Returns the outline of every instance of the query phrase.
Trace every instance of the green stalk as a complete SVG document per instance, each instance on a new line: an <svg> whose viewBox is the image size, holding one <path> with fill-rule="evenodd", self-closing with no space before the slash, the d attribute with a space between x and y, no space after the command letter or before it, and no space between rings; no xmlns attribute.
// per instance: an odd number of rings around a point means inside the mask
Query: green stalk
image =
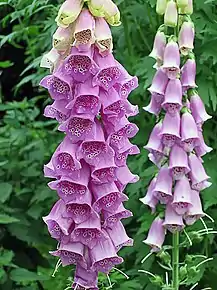
<svg viewBox="0 0 217 290"><path fill-rule="evenodd" d="M172 259L172 265L173 271L172 269L172 274L173 290L179 290L179 233L177 230L177 232L173 234L173 242Z"/></svg>

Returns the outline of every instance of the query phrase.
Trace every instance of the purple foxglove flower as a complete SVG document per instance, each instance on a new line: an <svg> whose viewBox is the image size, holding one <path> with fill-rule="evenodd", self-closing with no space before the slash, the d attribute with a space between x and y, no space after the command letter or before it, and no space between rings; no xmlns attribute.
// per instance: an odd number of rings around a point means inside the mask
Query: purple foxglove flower
<svg viewBox="0 0 217 290"><path fill-rule="evenodd" d="M167 0L157 0L156 6L156 10L157 14L161 15L165 15L164 14L166 10L167 4Z"/></svg>
<svg viewBox="0 0 217 290"><path fill-rule="evenodd" d="M58 27L56 31L53 36L53 47L58 51L61 53L69 50L72 40L73 28L71 24L70 26L66 28Z"/></svg>
<svg viewBox="0 0 217 290"><path fill-rule="evenodd" d="M116 251L118 251L124 246L133 246L133 239L129 238L122 223L120 221L115 224L115 225L112 229L108 228L106 228L106 231L111 239L116 249Z"/></svg>
<svg viewBox="0 0 217 290"><path fill-rule="evenodd" d="M63 217L69 218L73 219L76 224L78 224L84 222L88 219L89 219L91 215L95 213L92 208L91 206L92 202L92 196L89 190L87 190L85 194L76 198L75 201L70 201L70 202L66 204L66 210L64 214L63 212Z"/></svg>
<svg viewBox="0 0 217 290"><path fill-rule="evenodd" d="M59 127L59 131L66 132L67 136L70 138L73 143L76 143L80 141L84 141L89 135L89 137L94 135L95 127L94 118L95 117L87 114L84 114L80 115L72 115L66 122L62 123Z"/></svg>
<svg viewBox="0 0 217 290"><path fill-rule="evenodd" d="M153 188L154 195L162 204L166 204L172 200L172 183L173 183L169 168L165 167L162 167L159 172L154 189Z"/></svg>
<svg viewBox="0 0 217 290"><path fill-rule="evenodd" d="M124 194L120 192L114 182L113 183L109 183L98 185L92 183L91 188L95 201L93 205L93 209L97 212L99 213L101 210L105 210L114 213L118 208L123 201L127 201L128 197Z"/></svg>
<svg viewBox="0 0 217 290"><path fill-rule="evenodd" d="M56 119L59 123L66 121L70 114L70 110L66 109L67 101L68 100L62 99L60 100L56 100L52 105L48 105L45 107L44 114L45 117Z"/></svg>
<svg viewBox="0 0 217 290"><path fill-rule="evenodd" d="M114 266L119 264L123 262L123 258L119 257L116 252L116 250L110 238L108 237L109 238L103 241L99 241L96 246L92 249L90 250L90 254L92 262L92 270L97 270L95 271L106 273L108 274L109 272Z"/></svg>
<svg viewBox="0 0 217 290"><path fill-rule="evenodd" d="M180 56L178 44L174 41L172 40L167 43L164 54L164 60L162 68L163 68L167 75L169 79L176 79L177 76L180 72Z"/></svg>
<svg viewBox="0 0 217 290"><path fill-rule="evenodd" d="M182 179L184 175L188 173L190 170L188 164L188 156L184 149L178 146L179 145L174 145L171 150L170 154L169 163L169 169L171 170L173 178L176 180L178 180Z"/></svg>
<svg viewBox="0 0 217 290"><path fill-rule="evenodd" d="M198 131L197 126L192 115L188 112L186 112L182 115L181 122L181 144L183 147L185 151L190 152L193 150L198 141L199 136L198 135Z"/></svg>
<svg viewBox="0 0 217 290"><path fill-rule="evenodd" d="M147 238L143 242L148 245L152 248L151 252L156 252L160 251L165 239L166 231L163 225L163 221L164 222L161 218L157 217L153 222L150 228Z"/></svg>
<svg viewBox="0 0 217 290"><path fill-rule="evenodd" d="M167 26L172 27L176 27L178 23L178 14L176 2L173 0L169 0L169 2L167 2L167 4L164 16L164 24Z"/></svg>
<svg viewBox="0 0 217 290"><path fill-rule="evenodd" d="M120 204L120 205L114 213L107 211L107 209L102 211L103 212L104 222L103 227L108 227L112 229L112 228L116 226L114 225L122 219L124 219L133 216L132 212L126 209L123 205L123 203Z"/></svg>
<svg viewBox="0 0 217 290"><path fill-rule="evenodd" d="M80 264L82 267L87 268L87 265L85 260L84 259L84 245L83 245L80 243L74 243L70 242L66 244L62 243L60 243L58 250L49 252L51 255L59 257L61 259L62 265L63 267L74 264Z"/></svg>
<svg viewBox="0 0 217 290"><path fill-rule="evenodd" d="M91 249L93 249L99 241L103 241L107 238L101 229L101 224L99 215L93 214L89 219L82 223L78 224L75 225L75 228L71 235L71 237L72 241L76 242L80 242L85 245L89 247Z"/></svg>
<svg viewBox="0 0 217 290"><path fill-rule="evenodd" d="M74 99L70 102L68 104L65 108L70 109L77 114L90 114L97 115L100 109L101 104L99 98L99 87L97 86L93 87L92 84L91 78L84 83L80 83L75 86L75 90Z"/></svg>
<svg viewBox="0 0 217 290"><path fill-rule="evenodd" d="M152 131L150 135L149 140L146 146L143 147L149 151L149 152L153 154L158 161L160 161L164 155L163 150L163 145L161 141L161 137L159 135L162 129L162 123L160 122L156 124Z"/></svg>
<svg viewBox="0 0 217 290"><path fill-rule="evenodd" d="M192 205L189 209L184 218L187 225L192 225L199 219L205 215L203 211L200 197L200 193L198 191L194 190L192 190L191 195L192 201Z"/></svg>
<svg viewBox="0 0 217 290"><path fill-rule="evenodd" d="M199 130L198 131L199 139L194 149L197 155L198 156L202 157L203 156L207 153L211 152L214 149L210 147L206 145L206 144L203 137L203 133Z"/></svg>
<svg viewBox="0 0 217 290"><path fill-rule="evenodd" d="M184 93L185 92L191 88L197 88L197 86L195 82L196 74L196 64L195 59L188 59L184 65L181 70L181 81Z"/></svg>
<svg viewBox="0 0 217 290"><path fill-rule="evenodd" d="M164 155L160 160L158 156L151 153L149 153L148 156L149 160L159 168L160 168L164 161L166 161L166 159L167 159Z"/></svg>
<svg viewBox="0 0 217 290"><path fill-rule="evenodd" d="M184 215L189 209L192 205L193 199L192 201L191 194L191 189L188 178L184 176L183 178L176 182L175 188L174 191L174 196L172 204L172 206L176 212L176 213L180 215Z"/></svg>
<svg viewBox="0 0 217 290"><path fill-rule="evenodd" d="M94 76L93 81L93 86L97 85L101 87L106 90L108 90L113 87L113 85L117 82L121 75L121 71L116 62L112 54L108 54L108 55L104 57L100 55L98 51L95 51L94 59L97 64L100 68L98 73Z"/></svg>
<svg viewBox="0 0 217 290"><path fill-rule="evenodd" d="M183 230L185 226L183 222L183 220L182 216L177 214L173 208L171 204L167 204L165 215L165 220L163 224L164 227L172 233Z"/></svg>
<svg viewBox="0 0 217 290"><path fill-rule="evenodd" d="M194 25L193 23L189 21L184 21L186 22L183 22L179 35L179 40L178 40L181 53L186 56L186 54L187 56L192 49L193 51L194 45L194 37L195 33L194 29Z"/></svg>
<svg viewBox="0 0 217 290"><path fill-rule="evenodd" d="M105 158L99 160L99 162L92 170L91 177L93 182L97 184L109 183L115 181L116 179L117 166L115 165L114 158L109 158L109 156L104 156Z"/></svg>
<svg viewBox="0 0 217 290"><path fill-rule="evenodd" d="M208 115L205 109L205 107L200 97L196 93L192 95L190 99L190 107L191 111L196 123L198 124L202 124L209 119L212 118L210 115Z"/></svg>
<svg viewBox="0 0 217 290"><path fill-rule="evenodd" d="M182 12L185 14L191 15L192 13L193 15L193 0L188 0L188 5L184 8Z"/></svg>
<svg viewBox="0 0 217 290"><path fill-rule="evenodd" d="M76 144L72 144L69 138L65 136L65 138L55 152L52 158L52 162L55 170L58 175L63 176L69 176L74 173L74 171L81 169L81 165L79 161L77 160L76 155L78 149L78 145Z"/></svg>
<svg viewBox="0 0 217 290"><path fill-rule="evenodd" d="M111 124L111 126L108 125L110 124L105 124L108 126L104 129L106 129L108 135L110 135L109 137L110 143L111 145L116 147L120 149L121 148L124 146L123 138L133 138L137 133L139 129L138 128L135 124L129 122L126 117L124 117L115 125Z"/></svg>
<svg viewBox="0 0 217 290"><path fill-rule="evenodd" d="M168 84L166 89L164 101L162 104L163 109L172 115L173 115L181 110L182 106L182 87L181 83L179 79L173 79L175 80L170 80Z"/></svg>
<svg viewBox="0 0 217 290"><path fill-rule="evenodd" d="M169 81L167 74L160 68L159 68L156 73L153 79L151 87L148 89L151 93L153 95L157 95L155 96L160 98L158 99L162 99L162 95L163 97L165 94L165 93L168 83L168 79Z"/></svg>
<svg viewBox="0 0 217 290"><path fill-rule="evenodd" d="M123 166L118 168L116 173L117 179L117 181L115 182L119 190L122 191L124 190L128 183L135 183L139 180L139 176L137 175L132 174L132 173L127 166Z"/></svg>
<svg viewBox="0 0 217 290"><path fill-rule="evenodd" d="M162 64L164 56L164 53L166 45L166 37L164 33L165 32L158 31L155 36L153 48L149 56L155 59L156 60L158 65L160 66Z"/></svg>
<svg viewBox="0 0 217 290"><path fill-rule="evenodd" d="M191 153L189 156L189 165L191 170L190 174L190 178L192 183L192 189L200 191L204 189L210 185L211 184L206 183L206 181L210 178L206 173L204 168L200 160L196 155Z"/></svg>
<svg viewBox="0 0 217 290"><path fill-rule="evenodd" d="M166 113L163 123L161 133L158 135L162 137L162 140L163 144L169 147L172 147L180 138L180 116L178 112L173 116L172 116L168 113Z"/></svg>
<svg viewBox="0 0 217 290"><path fill-rule="evenodd" d="M60 198L64 200L65 203L70 203L71 201L75 201L78 199L83 199L83 197L87 192L87 188L90 176L90 170L87 165L81 164L83 165L81 170L79 170L79 174L77 175L73 175L69 177L66 177L62 176L59 180L55 181L53 181L48 184L51 189L56 190Z"/></svg>
<svg viewBox="0 0 217 290"><path fill-rule="evenodd" d="M52 75L47 76L41 80L40 85L47 89L48 89L49 93L50 94L52 99L56 100L60 100L63 99L67 101L73 98L73 93L72 89L73 87L73 83L69 77L65 75L63 75L59 70Z"/></svg>
<svg viewBox="0 0 217 290"><path fill-rule="evenodd" d="M138 87L138 78L135 76L131 76L121 64L116 61L121 71L121 75L120 77L114 85L114 87L117 91L121 97L121 98L126 99L132 91Z"/></svg>
<svg viewBox="0 0 217 290"><path fill-rule="evenodd" d="M119 150L115 152L115 163L118 167L125 166L126 164L127 159L128 155L135 155L140 153L140 152L139 148L135 145L133 145L127 138L125 143L124 141L124 146Z"/></svg>
<svg viewBox="0 0 217 290"><path fill-rule="evenodd" d="M56 49L52 48L48 53L44 54L42 58L40 63L40 67L46 68L50 69L51 72L56 70L59 66L63 60L63 58L58 52Z"/></svg>
<svg viewBox="0 0 217 290"><path fill-rule="evenodd" d="M148 106L142 108L146 111L157 116L160 114L162 107L162 105L164 98L163 96L152 94L150 104L149 102Z"/></svg>
<svg viewBox="0 0 217 290"><path fill-rule="evenodd" d="M79 52L79 51L76 47L72 47L70 54L65 60L62 69L65 74L70 76L70 77L78 82L85 82L91 75L95 75L98 71L98 67L94 60L93 59L93 55L94 51L93 47L86 52Z"/></svg>
<svg viewBox="0 0 217 290"><path fill-rule="evenodd" d="M134 116L138 114L138 106L135 106L131 104L131 103L124 99L121 99L117 91L113 88L112 88L108 91L100 90L100 100L102 101L103 109L101 114L104 114L103 118L114 124L118 122L119 120L120 119L126 115L127 117L132 116Z"/></svg>
<svg viewBox="0 0 217 290"><path fill-rule="evenodd" d="M107 160L111 160L114 159L114 153L113 149L109 146L107 142L105 142L105 138L103 130L100 123L96 122L96 127L97 129L95 131L94 138L87 138L82 142L78 151L77 150L77 155L78 159L82 159L83 158L88 164L93 166L97 166L101 163L105 163Z"/></svg>
<svg viewBox="0 0 217 290"><path fill-rule="evenodd" d="M120 17L120 13L118 8L116 4L111 0L104 0L104 12L106 21L112 26L119 26L121 24Z"/></svg>
<svg viewBox="0 0 217 290"><path fill-rule="evenodd" d="M153 178L148 188L146 196L142 198L140 198L140 201L144 204L150 207L152 211L152 213L154 213L156 208L157 203L158 205L158 200L154 195L154 189L156 184L157 178L155 178L157 177Z"/></svg>
<svg viewBox="0 0 217 290"><path fill-rule="evenodd" d="M83 5L83 0L76 0L70 1L72 0L66 0L62 5L55 20L56 21L58 26L65 28L69 26L70 24L74 22L79 15L82 9Z"/></svg>
<svg viewBox="0 0 217 290"><path fill-rule="evenodd" d="M76 21L75 23L74 30L74 41L73 45L77 47L79 51L88 51L93 43L95 42L94 32L95 28L95 21L88 9L83 9Z"/></svg>
<svg viewBox="0 0 217 290"><path fill-rule="evenodd" d="M51 160L48 164L44 165L44 176L50 178L58 178L58 176L54 168L52 161Z"/></svg>
<svg viewBox="0 0 217 290"><path fill-rule="evenodd" d="M86 269L79 264L76 265L76 270L74 280L74 284L73 282L72 288L76 290L87 290L85 289L94 290L98 290L97 283L98 285L98 272L87 269Z"/></svg>
<svg viewBox="0 0 217 290"><path fill-rule="evenodd" d="M102 56L106 56L110 53L112 53L113 47L113 43L111 31L109 26L103 17L97 17L95 20L95 26L96 24L95 30L95 34L96 44L97 48L98 46L99 52Z"/></svg>
<svg viewBox="0 0 217 290"><path fill-rule="evenodd" d="M62 214L64 213L66 208L64 203L62 200L58 200L54 205L51 211L48 216L43 217L44 222L47 224L48 230L52 238L56 239L65 243L69 242L70 237L71 236L69 236L74 228L74 223L72 219L68 218L63 218Z"/></svg>

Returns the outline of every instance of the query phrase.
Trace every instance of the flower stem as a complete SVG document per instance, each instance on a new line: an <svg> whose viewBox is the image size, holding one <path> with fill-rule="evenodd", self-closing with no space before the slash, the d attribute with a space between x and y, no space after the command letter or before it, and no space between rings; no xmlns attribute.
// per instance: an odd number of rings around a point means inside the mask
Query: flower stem
<svg viewBox="0 0 217 290"><path fill-rule="evenodd" d="M177 232L173 234L173 249L172 253L173 257L172 256L173 262L172 266L173 270L173 274L172 276L173 282L173 290L179 290L179 232Z"/></svg>

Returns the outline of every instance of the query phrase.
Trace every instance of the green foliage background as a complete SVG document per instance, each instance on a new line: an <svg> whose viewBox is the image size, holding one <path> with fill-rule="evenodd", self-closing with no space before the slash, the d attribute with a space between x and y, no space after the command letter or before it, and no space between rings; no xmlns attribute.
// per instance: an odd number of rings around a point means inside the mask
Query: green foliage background
<svg viewBox="0 0 217 290"><path fill-rule="evenodd" d="M0 41L1 49L0 72L1 77L0 98L0 242L0 290L63 290L72 283L72 273L70 268L62 268L57 274L55 279L51 277L56 261L47 252L55 248L55 243L48 235L41 217L47 214L56 197L55 192L49 190L42 172L43 164L47 162L63 136L57 130L56 122L44 119L42 115L44 106L50 102L47 92L38 87L39 80L48 72L39 68L40 56L51 48L51 37L56 27L54 20L61 1L50 0L0 0L1 30ZM134 217L125 222L128 232L135 240L135 247L122 250L121 254L126 259L122 269L131 277L127 281L119 273L113 272L111 277L115 290L141 289L146 290L160 289L151 283L146 275L138 272L138 268L162 275L164 271L159 264L169 262L163 257L151 257L141 266L141 259L150 251L142 242L153 219L148 209L138 201L145 194L147 186L156 168L148 161L147 153L142 147L146 143L155 119L141 109L149 102L147 90L153 76L153 60L148 57L157 28L162 23L162 19L156 16L155 9L156 0L117 0L122 16L122 26L113 29L115 48L114 52L117 59L133 74L139 76L140 86L131 96L131 102L140 106L140 115L132 120L138 124L140 132L133 141L141 147L141 154L128 160L132 171L140 175L141 180L127 189L130 200L126 206L134 212ZM217 165L216 147L217 117L216 113L217 103L217 0L196 0L194 18L196 29L195 53L197 57L198 71L197 81L200 94L213 118L205 126L205 140L215 149L205 159L206 167L214 185L202 194L205 210L216 220L214 225L207 221L207 226L216 228L217 216ZM203 228L199 221L195 226L187 229L195 244L190 249L187 244L181 251L182 260L189 261L191 252L215 258L211 263L203 265L198 273L188 273L189 287L199 281L198 290L208 286L215 290L217 270L217 239L212 235L199 239L190 232ZM105 289L108 284L105 276L100 276L100 289ZM187 259L184 253L188 253Z"/></svg>

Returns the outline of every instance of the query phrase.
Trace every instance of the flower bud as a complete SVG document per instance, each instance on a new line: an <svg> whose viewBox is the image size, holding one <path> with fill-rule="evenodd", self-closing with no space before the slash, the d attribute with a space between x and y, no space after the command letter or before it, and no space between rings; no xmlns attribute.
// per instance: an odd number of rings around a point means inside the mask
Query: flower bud
<svg viewBox="0 0 217 290"><path fill-rule="evenodd" d="M188 4L188 0L177 0L177 4L178 8L185 8Z"/></svg>
<svg viewBox="0 0 217 290"><path fill-rule="evenodd" d="M104 10L105 16L105 18L108 23L112 26L119 26L121 24L120 17L120 13L118 8L116 4L111 0L104 0L104 6L105 12Z"/></svg>
<svg viewBox="0 0 217 290"><path fill-rule="evenodd" d="M189 15L193 14L193 0L188 0L188 4L182 11L182 13L188 14Z"/></svg>
<svg viewBox="0 0 217 290"><path fill-rule="evenodd" d="M157 286L162 286L163 284L163 278L162 280L161 276L157 275L154 276L156 277L153 277L150 279L152 284L156 285Z"/></svg>
<svg viewBox="0 0 217 290"><path fill-rule="evenodd" d="M81 0L76 0L70 1L72 0L66 0L62 5L55 20L56 21L58 26L65 28L67 27L76 20L80 13L82 9L83 5L83 1Z"/></svg>
<svg viewBox="0 0 217 290"><path fill-rule="evenodd" d="M104 0L89 0L88 3L88 7L93 16L98 17L103 17L105 16L104 5Z"/></svg>
<svg viewBox="0 0 217 290"><path fill-rule="evenodd" d="M172 0L170 0L167 4L165 13L164 17L164 21L165 25L169 26L170 27L176 27L178 22L178 14L177 7L176 3Z"/></svg>
<svg viewBox="0 0 217 290"><path fill-rule="evenodd" d="M157 0L156 9L157 14L162 15L164 15L165 11L166 11L167 1L168 0Z"/></svg>

